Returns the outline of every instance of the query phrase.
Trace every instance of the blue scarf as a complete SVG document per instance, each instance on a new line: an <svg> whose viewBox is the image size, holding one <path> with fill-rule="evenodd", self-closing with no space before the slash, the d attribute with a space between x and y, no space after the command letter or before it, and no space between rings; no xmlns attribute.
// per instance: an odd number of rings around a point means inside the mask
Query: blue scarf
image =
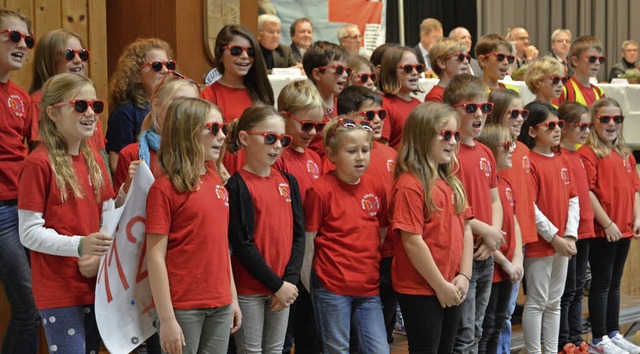
<svg viewBox="0 0 640 354"><path fill-rule="evenodd" d="M147 165L150 166L150 152L149 148L156 152L159 150L160 144L161 136L152 129L149 129L142 132L139 137L139 159L144 160Z"/></svg>

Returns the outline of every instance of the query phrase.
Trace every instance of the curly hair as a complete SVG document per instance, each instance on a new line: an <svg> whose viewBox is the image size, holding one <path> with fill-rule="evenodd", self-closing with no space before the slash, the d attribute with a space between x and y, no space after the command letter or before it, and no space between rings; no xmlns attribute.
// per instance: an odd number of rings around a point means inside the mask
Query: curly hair
<svg viewBox="0 0 640 354"><path fill-rule="evenodd" d="M109 103L112 109L128 101L133 101L137 107L144 107L149 104L150 99L145 92L140 79L140 67L145 61L146 54L150 51L156 49L165 51L170 60L173 56L173 52L169 44L163 40L156 38L140 38L129 44L123 51L118 61L117 67L109 84L110 91L109 96Z"/></svg>

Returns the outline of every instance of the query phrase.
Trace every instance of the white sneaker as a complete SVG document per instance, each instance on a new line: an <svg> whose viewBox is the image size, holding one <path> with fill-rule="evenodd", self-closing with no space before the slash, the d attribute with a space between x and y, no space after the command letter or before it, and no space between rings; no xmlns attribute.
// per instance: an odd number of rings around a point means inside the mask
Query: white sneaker
<svg viewBox="0 0 640 354"><path fill-rule="evenodd" d="M602 337L602 340L597 344L593 344L593 342L590 344L588 353L599 354L629 354L629 352L619 347L611 341L611 339L606 335Z"/></svg>
<svg viewBox="0 0 640 354"><path fill-rule="evenodd" d="M640 354L640 347L632 343L627 340L619 333L617 333L613 338L612 336L611 340L614 344L623 349L627 351L631 354Z"/></svg>

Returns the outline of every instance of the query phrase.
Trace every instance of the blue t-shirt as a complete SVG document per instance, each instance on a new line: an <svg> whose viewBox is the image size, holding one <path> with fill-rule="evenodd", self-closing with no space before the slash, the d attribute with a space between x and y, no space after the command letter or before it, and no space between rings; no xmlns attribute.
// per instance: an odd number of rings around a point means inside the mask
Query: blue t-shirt
<svg viewBox="0 0 640 354"><path fill-rule="evenodd" d="M142 123L149 110L148 106L141 108L136 106L134 102L130 101L115 108L111 113L108 120L108 126L106 136L107 141L106 146L106 150L111 151L118 152L126 146L137 141L138 136L140 132Z"/></svg>

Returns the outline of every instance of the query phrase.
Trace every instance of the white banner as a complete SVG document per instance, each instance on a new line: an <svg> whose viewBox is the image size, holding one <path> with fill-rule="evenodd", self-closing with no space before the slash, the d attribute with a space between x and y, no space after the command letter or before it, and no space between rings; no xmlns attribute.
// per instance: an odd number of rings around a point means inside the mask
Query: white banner
<svg viewBox="0 0 640 354"><path fill-rule="evenodd" d="M106 255L102 258L97 278L95 301L96 320L104 344L110 353L129 353L157 331L153 326L154 310L148 275L146 257L146 241L145 226L147 193L155 179L145 163L141 163L137 170L125 204L116 210L104 213L102 231L114 236L112 245Z"/></svg>

